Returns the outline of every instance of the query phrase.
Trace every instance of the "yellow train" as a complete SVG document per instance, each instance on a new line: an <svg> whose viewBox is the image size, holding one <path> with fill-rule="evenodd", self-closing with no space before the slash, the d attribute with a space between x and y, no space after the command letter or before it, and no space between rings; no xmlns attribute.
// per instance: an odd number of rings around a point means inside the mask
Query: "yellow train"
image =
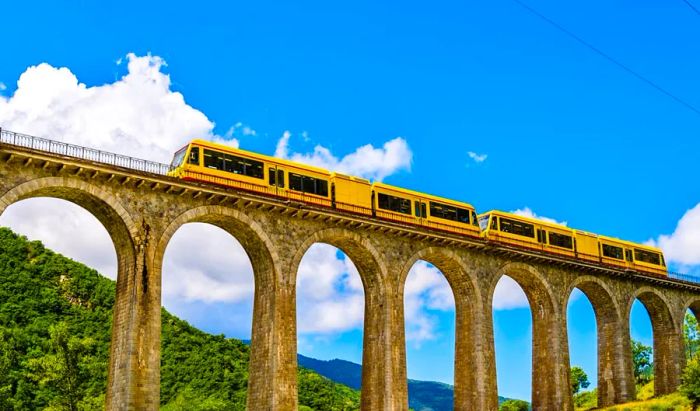
<svg viewBox="0 0 700 411"><path fill-rule="evenodd" d="M469 204L413 191L340 173L201 140L194 140L174 154L169 175L187 180L207 182L292 201L322 206L391 221L419 226L541 251L594 262L599 264L666 275L665 261L660 249L576 230L560 225L494 210L477 216L475 208Z"/></svg>
<svg viewBox="0 0 700 411"><path fill-rule="evenodd" d="M566 226L495 210L491 210L478 216L482 237L487 240L594 262L599 264L666 275L667 271L663 253L659 248L644 245L573 229Z"/></svg>
<svg viewBox="0 0 700 411"><path fill-rule="evenodd" d="M476 237L480 236L476 211L472 205L380 183L371 183L365 179L243 150L202 140L195 140L175 153L169 175L188 180L208 182L284 199L333 208L345 211L403 223L425 226L434 229Z"/></svg>

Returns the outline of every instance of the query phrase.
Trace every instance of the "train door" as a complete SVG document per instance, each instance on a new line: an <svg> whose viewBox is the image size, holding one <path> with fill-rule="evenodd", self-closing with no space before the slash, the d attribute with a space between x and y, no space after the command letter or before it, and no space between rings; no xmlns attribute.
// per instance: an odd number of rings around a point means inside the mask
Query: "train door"
<svg viewBox="0 0 700 411"><path fill-rule="evenodd" d="M286 197L286 174L284 169L276 165L273 165L268 168L268 179L270 188L273 190L275 195L283 197Z"/></svg>
<svg viewBox="0 0 700 411"><path fill-rule="evenodd" d="M428 216L427 215L427 211L426 202L421 199L417 199L419 200L414 200L414 214L419 224L423 225Z"/></svg>
<svg viewBox="0 0 700 411"><path fill-rule="evenodd" d="M628 268L633 269L635 264L634 265L633 253L631 249L625 248L625 256L626 264Z"/></svg>
<svg viewBox="0 0 700 411"><path fill-rule="evenodd" d="M547 245L547 233L544 229L540 228L537 228L537 240L542 250L546 249Z"/></svg>

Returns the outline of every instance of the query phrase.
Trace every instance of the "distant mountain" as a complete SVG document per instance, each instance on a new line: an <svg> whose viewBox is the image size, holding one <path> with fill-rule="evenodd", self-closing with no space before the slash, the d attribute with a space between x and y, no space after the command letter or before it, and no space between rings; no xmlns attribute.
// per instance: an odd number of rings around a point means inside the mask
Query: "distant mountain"
<svg viewBox="0 0 700 411"><path fill-rule="evenodd" d="M408 385L409 407L416 411L451 411L453 407L453 386L439 382L414 380L408 379ZM298 354L298 365L310 369L325 377L354 389L360 390L361 384L362 366L353 362L337 359L326 361L308 357ZM498 396L499 404L509 399Z"/></svg>

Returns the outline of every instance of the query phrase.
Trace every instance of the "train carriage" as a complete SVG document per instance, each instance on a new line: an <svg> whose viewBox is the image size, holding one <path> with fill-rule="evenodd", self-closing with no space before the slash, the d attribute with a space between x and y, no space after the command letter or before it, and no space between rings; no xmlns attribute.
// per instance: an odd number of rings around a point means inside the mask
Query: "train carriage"
<svg viewBox="0 0 700 411"><path fill-rule="evenodd" d="M409 190L381 183L373 183L372 188L373 209L376 217L389 220L420 225L449 232L478 237L479 231L475 209L469 204Z"/></svg>

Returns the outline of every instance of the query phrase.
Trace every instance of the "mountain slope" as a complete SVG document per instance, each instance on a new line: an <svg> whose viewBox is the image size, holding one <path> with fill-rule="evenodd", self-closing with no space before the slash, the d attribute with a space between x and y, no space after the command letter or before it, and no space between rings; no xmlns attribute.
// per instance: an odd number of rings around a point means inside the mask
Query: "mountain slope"
<svg viewBox="0 0 700 411"><path fill-rule="evenodd" d="M409 407L416 411L449 411L453 409L453 386L438 382L414 380L408 379L408 385ZM332 380L359 390L361 385L362 366L348 361L337 359L327 361L310 358L302 355L298 355L298 364L303 367L311 369ZM507 398L499 397L499 404L507 400Z"/></svg>
<svg viewBox="0 0 700 411"><path fill-rule="evenodd" d="M115 288L114 282L101 276L97 272L47 249L40 242L30 241L0 227L0 410L94 410L103 408ZM244 410L248 372L249 347L238 340L207 334L162 310L161 410ZM300 410L359 410L359 392L332 381L312 371L300 368L298 375Z"/></svg>

